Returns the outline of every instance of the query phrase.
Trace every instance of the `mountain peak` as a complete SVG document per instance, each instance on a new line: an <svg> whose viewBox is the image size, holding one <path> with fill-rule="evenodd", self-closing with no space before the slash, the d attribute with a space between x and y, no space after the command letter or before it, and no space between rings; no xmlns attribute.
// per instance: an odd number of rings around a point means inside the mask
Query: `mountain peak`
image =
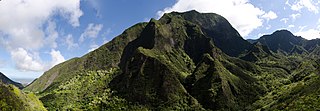
<svg viewBox="0 0 320 111"><path fill-rule="evenodd" d="M218 14L214 13L200 13L194 10L189 10L191 11L181 13L179 12L174 12L166 14L158 21L166 21L166 23L172 22L174 18L176 20L178 19L190 22L191 23L200 27L201 31L203 32L205 36L211 38L213 41L215 46L219 48L228 55L231 56L237 56L242 52L249 49L251 45L248 41L244 40L234 27L233 28L229 21L222 16Z"/></svg>
<svg viewBox="0 0 320 111"><path fill-rule="evenodd" d="M296 45L301 45L305 40L305 39L299 36L297 36L293 35L290 31L286 30L280 30L276 31L270 35L265 35L259 38L260 39L256 40L264 45L268 46L272 51L276 52L282 50L288 53L290 53L291 49Z"/></svg>
<svg viewBox="0 0 320 111"><path fill-rule="evenodd" d="M283 30L278 30L273 33L273 35L281 35L294 36L293 33L288 30L282 29Z"/></svg>

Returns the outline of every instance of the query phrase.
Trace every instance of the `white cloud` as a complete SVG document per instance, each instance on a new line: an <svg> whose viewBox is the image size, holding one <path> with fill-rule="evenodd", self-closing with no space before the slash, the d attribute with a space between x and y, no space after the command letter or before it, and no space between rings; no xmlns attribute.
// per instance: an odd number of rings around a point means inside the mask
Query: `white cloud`
<svg viewBox="0 0 320 111"><path fill-rule="evenodd" d="M15 65L18 70L25 71L42 71L44 70L44 66L42 65L41 61L38 60L34 57L37 55L29 53L24 49L22 48L18 48L16 49L11 51L11 56L15 63Z"/></svg>
<svg viewBox="0 0 320 111"><path fill-rule="evenodd" d="M313 39L320 38L320 32L319 34L320 30L312 29L308 29L310 30L304 30L294 33L296 35L301 36L306 39L310 40Z"/></svg>
<svg viewBox="0 0 320 111"><path fill-rule="evenodd" d="M46 48L58 48L56 41L60 34L56 31L56 25L52 18L55 16L60 16L67 20L69 24L75 27L80 26L79 19L84 13L80 9L80 0L15 0L2 0L0 3L0 15L4 15L0 17L0 45L4 47L11 55L11 57L17 69L24 71L44 71L47 66L41 59L38 50Z"/></svg>
<svg viewBox="0 0 320 111"><path fill-rule="evenodd" d="M268 11L270 12L264 14L263 16L262 14L262 18L269 20L276 19L278 17L277 14L272 11Z"/></svg>
<svg viewBox="0 0 320 111"><path fill-rule="evenodd" d="M291 25L288 26L288 28L294 28L295 26L291 24Z"/></svg>
<svg viewBox="0 0 320 111"><path fill-rule="evenodd" d="M315 5L313 4L318 4L312 0L300 0L296 1L292 4L289 3L289 0L285 3L290 6L292 10L297 11L301 11L301 9L306 8L308 9L308 11L312 12L317 14L319 11L318 12L319 8Z"/></svg>
<svg viewBox="0 0 320 111"><path fill-rule="evenodd" d="M82 33L79 39L80 44L81 43L87 38L96 38L103 27L103 25L101 24L96 24L90 23L86 29L85 29L84 33Z"/></svg>
<svg viewBox="0 0 320 111"><path fill-rule="evenodd" d="M301 17L301 14L299 13L295 13L297 14L291 14L290 16L294 22L298 17Z"/></svg>
<svg viewBox="0 0 320 111"><path fill-rule="evenodd" d="M57 48L57 46L56 39L57 39L59 35L57 31L56 30L56 26L55 22L51 21L48 21L48 25L45 32L46 32L47 36L46 34L47 37L44 42L47 44L48 44L52 47L50 48Z"/></svg>
<svg viewBox="0 0 320 111"><path fill-rule="evenodd" d="M289 18L282 18L280 21L285 23L286 24L288 22Z"/></svg>
<svg viewBox="0 0 320 111"><path fill-rule="evenodd" d="M298 29L299 27L299 32L303 31L307 26L299 26Z"/></svg>
<svg viewBox="0 0 320 111"><path fill-rule="evenodd" d="M66 37L65 41L67 45L68 49L69 50L73 48L79 47L78 46L78 44L73 42L75 41L74 40L72 35L70 34L69 33Z"/></svg>
<svg viewBox="0 0 320 111"><path fill-rule="evenodd" d="M26 50L23 48L18 48L14 50L11 50L12 59L14 60L15 66L18 70L23 71L33 71L38 72L45 71L58 64L65 61L64 57L61 55L60 51L55 51L57 50L52 49L50 53L51 57L51 62L48 64L44 62L39 59L38 53L34 52L35 53L30 53Z"/></svg>
<svg viewBox="0 0 320 111"><path fill-rule="evenodd" d="M7 42L7 44L1 43L7 47L14 48L24 47L24 48L29 50L32 49L38 49L43 47L45 42L45 33L43 27L53 15L61 15L69 21L72 26L79 26L79 18L82 14L82 11L80 9L80 0L66 0L68 1L62 0L2 0L0 10L0 15L4 15L0 19L0 32L2 32L1 38L4 38ZM49 24L50 26L50 21Z"/></svg>
<svg viewBox="0 0 320 111"><path fill-rule="evenodd" d="M50 53L52 59L51 64L49 68L50 68L56 65L65 61L65 58L61 55L60 51L55 51L57 50L52 49Z"/></svg>
<svg viewBox="0 0 320 111"><path fill-rule="evenodd" d="M242 36L246 36L250 33L255 29L263 25L263 19L261 16L266 13L262 10L249 3L249 0L177 0L177 1L172 7L168 7L161 11L158 11L158 16L162 16L164 13L168 13L172 11L181 11L196 10L200 12L211 12L219 14L225 17L239 32Z"/></svg>

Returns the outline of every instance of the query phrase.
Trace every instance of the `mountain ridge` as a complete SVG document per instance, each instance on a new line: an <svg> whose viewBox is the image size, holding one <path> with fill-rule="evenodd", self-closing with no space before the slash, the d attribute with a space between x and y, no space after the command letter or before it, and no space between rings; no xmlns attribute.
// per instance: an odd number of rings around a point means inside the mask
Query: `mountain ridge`
<svg viewBox="0 0 320 111"><path fill-rule="evenodd" d="M296 53L300 54L305 53L303 54L308 54L312 52L319 44L320 46L320 39L316 39L308 40L300 36L296 36L291 33L290 31L286 30L278 30L268 35L264 35L259 38L255 40L251 39L248 41L251 41L253 43L259 42L266 46L271 50L276 53L279 52L281 52L285 54L291 55Z"/></svg>
<svg viewBox="0 0 320 111"><path fill-rule="evenodd" d="M10 79L4 75L4 74L0 72L0 82L1 82L8 85L11 84L19 88L20 89L24 88L24 87L21 83L15 82Z"/></svg>
<svg viewBox="0 0 320 111"><path fill-rule="evenodd" d="M312 46L318 42L313 40L310 47L307 41L300 37L294 36L291 32L282 30L266 36L255 44L251 44L242 38L226 19L219 15L211 13L200 13L193 10L184 13L176 12L165 14L158 20L152 19L146 23L139 23L129 28L109 42L82 57L69 60L54 67L46 72L24 90L36 92L40 99L49 110L102 110L106 109L115 110L271 110L294 109L295 107L287 104L298 104L291 101L290 97L302 98L300 91L311 92L308 98L313 97L317 89L311 89L319 81L317 75L320 64L317 53L318 46ZM313 53L299 53L306 51L306 47L312 48ZM301 87L310 88L302 91ZM308 106L317 104L303 104ZM269 42L276 40L273 44Z"/></svg>

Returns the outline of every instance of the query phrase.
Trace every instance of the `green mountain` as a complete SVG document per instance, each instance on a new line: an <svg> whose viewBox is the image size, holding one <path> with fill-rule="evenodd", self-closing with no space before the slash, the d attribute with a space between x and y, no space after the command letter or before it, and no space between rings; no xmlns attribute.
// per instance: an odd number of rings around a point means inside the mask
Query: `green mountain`
<svg viewBox="0 0 320 111"><path fill-rule="evenodd" d="M231 25L225 18L217 14L211 13L200 13L194 10L191 11L183 13L170 13L170 15L180 16L184 19L195 24L199 26L204 34L208 37L213 39L213 43L225 53L230 56L238 56L243 52L251 47L251 44L247 41L243 39L240 35Z"/></svg>
<svg viewBox="0 0 320 111"><path fill-rule="evenodd" d="M15 82L10 79L4 75L4 74L0 72L0 82L1 82L8 85L11 84L19 88L20 89L24 88L24 87L21 83Z"/></svg>
<svg viewBox="0 0 320 111"><path fill-rule="evenodd" d="M259 42L257 42L253 44L251 49L248 52L248 53L241 57L240 58L244 60L253 62L258 61L258 60L266 57L274 55L272 53L267 46L263 45Z"/></svg>
<svg viewBox="0 0 320 111"><path fill-rule="evenodd" d="M316 85L320 81L318 78L320 61L316 55L319 48L313 47L312 54L307 47L308 40L293 35L288 31L282 30L260 38L257 43L251 44L242 38L226 19L219 15L211 13L201 13L194 11L190 11L182 13L174 12L166 14L158 20L152 19L147 23L139 23L129 28L106 44L82 57L69 60L54 67L46 72L23 90L35 92L48 110L301 110L310 110L317 106L316 99L311 99L316 96L319 89Z"/></svg>
<svg viewBox="0 0 320 111"><path fill-rule="evenodd" d="M318 45L316 45L311 51L309 55L310 57L315 58L319 58L320 56L319 57L320 53L320 46Z"/></svg>
<svg viewBox="0 0 320 111"><path fill-rule="evenodd" d="M284 30L279 30L269 35L265 35L259 38L260 39L256 40L264 45L265 45L271 50L274 52L280 52L282 51L286 53L290 53L293 48L297 45L298 46L302 46L306 40L303 38L298 36L294 36L290 31Z"/></svg>
<svg viewBox="0 0 320 111"><path fill-rule="evenodd" d="M310 52L315 48L318 46L320 46L320 40L318 37L317 39L309 40L305 43L303 47Z"/></svg>
<svg viewBox="0 0 320 111"><path fill-rule="evenodd" d="M265 35L256 40L250 40L248 41L255 42L259 42L266 46L271 50L276 53L280 52L286 55L292 55L296 54L301 55L309 55L309 53L312 53L320 44L320 39L307 40L299 36L297 36L293 35L290 31L284 30L277 30L279 31L275 31L273 34L269 35Z"/></svg>
<svg viewBox="0 0 320 111"><path fill-rule="evenodd" d="M46 111L46 109L38 98L32 93L27 93L21 92L18 88L13 85L8 85L1 82L0 83L0 110L3 111Z"/></svg>

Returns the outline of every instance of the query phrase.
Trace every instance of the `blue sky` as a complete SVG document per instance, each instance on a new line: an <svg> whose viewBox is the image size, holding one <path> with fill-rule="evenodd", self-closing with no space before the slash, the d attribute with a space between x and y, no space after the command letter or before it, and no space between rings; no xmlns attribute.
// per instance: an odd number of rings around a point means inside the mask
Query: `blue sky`
<svg viewBox="0 0 320 111"><path fill-rule="evenodd" d="M173 11L180 11L197 10L201 12L210 12L217 13L228 19L230 23L234 26L245 39L255 39L265 34L269 34L279 29L287 29L298 35L308 39L320 38L319 33L320 29L319 8L320 2L316 0L214 0L67 0L0 0L0 7L0 72L4 73L11 78L35 78L41 76L43 72L55 65L71 58L81 56L109 41L114 37L120 34L127 28L137 23L148 21L152 18L158 19L163 13L167 13Z"/></svg>

